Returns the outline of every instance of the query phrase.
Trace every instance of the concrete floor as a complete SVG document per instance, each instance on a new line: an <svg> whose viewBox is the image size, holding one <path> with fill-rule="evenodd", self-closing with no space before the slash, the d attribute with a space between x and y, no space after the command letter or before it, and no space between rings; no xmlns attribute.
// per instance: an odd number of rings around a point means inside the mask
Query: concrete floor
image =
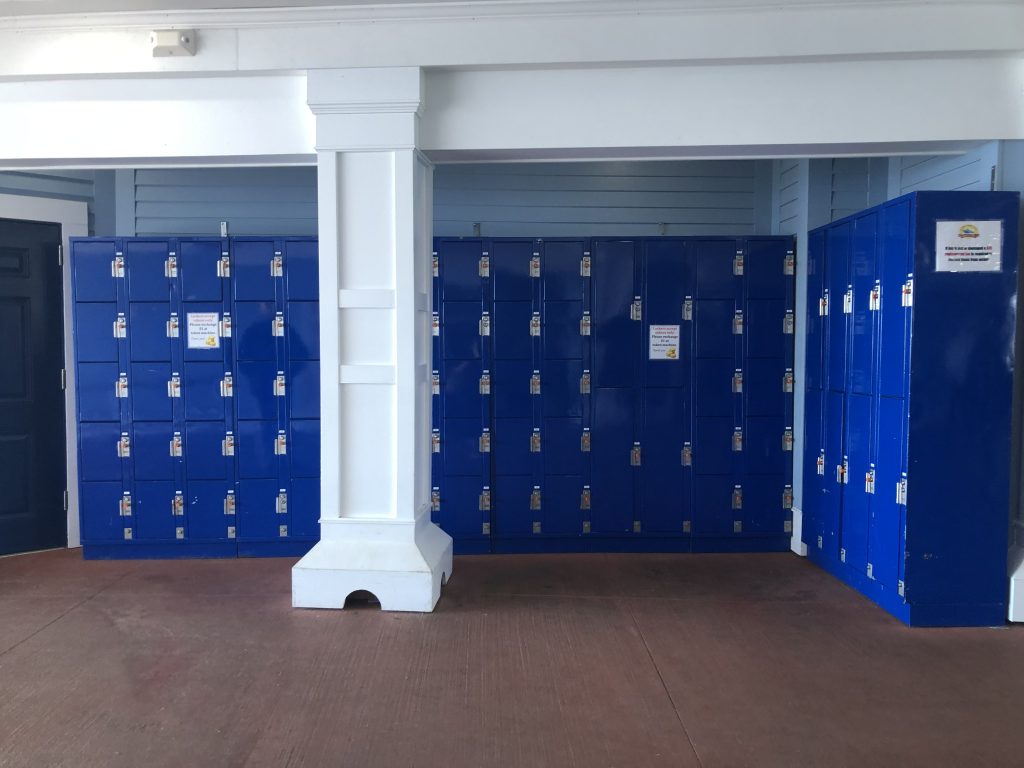
<svg viewBox="0 0 1024 768"><path fill-rule="evenodd" d="M1024 693L1024 629L911 630L805 561L791 555L602 555L462 557L434 615L384 614L372 608L340 612L290 609L289 560L85 562L73 551L0 559L0 766L339 766L343 768L425 766L767 766L1022 765L1020 702Z"/></svg>

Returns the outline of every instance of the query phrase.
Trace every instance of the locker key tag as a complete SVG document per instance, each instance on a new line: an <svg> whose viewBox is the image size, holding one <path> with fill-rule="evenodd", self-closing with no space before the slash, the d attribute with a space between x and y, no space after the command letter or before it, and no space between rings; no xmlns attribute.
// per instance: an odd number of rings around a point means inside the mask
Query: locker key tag
<svg viewBox="0 0 1024 768"><path fill-rule="evenodd" d="M741 250L737 250L734 257L733 264L733 272L734 276L743 276L744 272L744 252Z"/></svg>
<svg viewBox="0 0 1024 768"><path fill-rule="evenodd" d="M121 399L128 397L128 379L126 373L121 373L115 384L115 397Z"/></svg>
<svg viewBox="0 0 1024 768"><path fill-rule="evenodd" d="M742 335L744 330L744 319L742 310L736 310L732 322L732 333L735 335Z"/></svg>
<svg viewBox="0 0 1024 768"><path fill-rule="evenodd" d="M125 278L125 261L122 252L117 252L111 263L111 276L115 278Z"/></svg>
<svg viewBox="0 0 1024 768"><path fill-rule="evenodd" d="M275 440L274 448L275 450L275 455L287 455L287 440L285 430L279 430Z"/></svg>
<svg viewBox="0 0 1024 768"><path fill-rule="evenodd" d="M276 312L272 324L272 336L277 337L284 337L285 325L283 312Z"/></svg>
<svg viewBox="0 0 1024 768"><path fill-rule="evenodd" d="M218 260L216 270L218 278L230 278L231 274L230 261L230 257L228 252L222 252L221 258Z"/></svg>
<svg viewBox="0 0 1024 768"><path fill-rule="evenodd" d="M784 393L793 393L795 381L792 369L786 369L783 379L783 384L782 388Z"/></svg>
<svg viewBox="0 0 1024 768"><path fill-rule="evenodd" d="M273 388L275 397L284 397L286 394L286 383L284 371L279 371L275 378Z"/></svg>
<svg viewBox="0 0 1024 768"><path fill-rule="evenodd" d="M481 375L479 381L479 395L491 395L491 376L488 370L484 370Z"/></svg>
<svg viewBox="0 0 1024 768"><path fill-rule="evenodd" d="M793 250L787 250L783 264L783 274L786 276L791 276L795 275L795 254Z"/></svg>
<svg viewBox="0 0 1024 768"><path fill-rule="evenodd" d="M688 296L683 300L682 311L682 320L688 322L692 321L693 317L693 298Z"/></svg>
<svg viewBox="0 0 1024 768"><path fill-rule="evenodd" d="M171 379L167 382L167 394L169 398L181 398L181 390L180 375L177 373L172 373Z"/></svg>
<svg viewBox="0 0 1024 768"><path fill-rule="evenodd" d="M180 326L178 314L172 312L166 324L166 334L168 338L180 338Z"/></svg>
<svg viewBox="0 0 1024 768"><path fill-rule="evenodd" d="M539 337L541 334L541 320L539 312L533 312L530 321L530 337Z"/></svg>
<svg viewBox="0 0 1024 768"><path fill-rule="evenodd" d="M232 321L230 313L225 312L221 321L219 321L218 326L219 333L222 338L232 338Z"/></svg>
<svg viewBox="0 0 1024 768"><path fill-rule="evenodd" d="M232 432L226 432L225 438L222 441L222 455L228 457L235 456L235 438Z"/></svg>
<svg viewBox="0 0 1024 768"><path fill-rule="evenodd" d="M581 277L591 277L591 256L589 252L584 252L580 262L580 273Z"/></svg>
<svg viewBox="0 0 1024 768"><path fill-rule="evenodd" d="M539 253L534 252L533 256L531 258L529 268L530 278L539 278L541 273L541 263Z"/></svg>
<svg viewBox="0 0 1024 768"><path fill-rule="evenodd" d="M591 316L589 311L584 311L580 321L580 336L591 336Z"/></svg>
<svg viewBox="0 0 1024 768"><path fill-rule="evenodd" d="M795 326L795 314L793 310L786 310L783 320L783 335L793 335Z"/></svg>
<svg viewBox="0 0 1024 768"><path fill-rule="evenodd" d="M118 313L117 317L113 323L113 336L117 339L125 339L127 336L127 325L126 318L124 313Z"/></svg>
<svg viewBox="0 0 1024 768"><path fill-rule="evenodd" d="M220 393L223 398L233 397L233 378L231 373L226 373L220 384Z"/></svg>
<svg viewBox="0 0 1024 768"><path fill-rule="evenodd" d="M177 278L178 276L177 258L175 252L170 252L168 257L164 263L164 276L170 279Z"/></svg>
<svg viewBox="0 0 1024 768"><path fill-rule="evenodd" d="M271 277L283 277L283 257L280 251L275 253L270 262L270 273Z"/></svg>
<svg viewBox="0 0 1024 768"><path fill-rule="evenodd" d="M175 432L173 435L169 445L169 455L172 457L182 457L182 441L180 432Z"/></svg>

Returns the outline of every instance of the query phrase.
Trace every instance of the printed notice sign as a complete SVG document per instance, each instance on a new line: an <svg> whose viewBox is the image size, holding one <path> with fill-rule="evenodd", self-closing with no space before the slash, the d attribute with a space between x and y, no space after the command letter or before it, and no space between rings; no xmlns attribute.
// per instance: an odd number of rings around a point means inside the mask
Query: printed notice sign
<svg viewBox="0 0 1024 768"><path fill-rule="evenodd" d="M216 349L220 347L219 336L219 313L215 312L188 312L187 317L187 348L192 349Z"/></svg>
<svg viewBox="0 0 1024 768"><path fill-rule="evenodd" d="M680 336L680 325L655 325L651 324L649 328L649 360L677 360L680 356L679 342Z"/></svg>
<svg viewBox="0 0 1024 768"><path fill-rule="evenodd" d="M1001 271L1002 222L998 220L991 221L936 221L936 271L961 272Z"/></svg>

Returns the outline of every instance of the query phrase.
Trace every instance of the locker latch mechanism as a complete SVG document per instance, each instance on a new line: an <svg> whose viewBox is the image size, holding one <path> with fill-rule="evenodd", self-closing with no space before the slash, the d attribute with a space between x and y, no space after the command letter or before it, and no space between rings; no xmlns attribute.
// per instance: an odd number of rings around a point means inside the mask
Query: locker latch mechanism
<svg viewBox="0 0 1024 768"><path fill-rule="evenodd" d="M182 492L178 491L175 494L172 500L172 516L180 517L184 515L184 497Z"/></svg>
<svg viewBox="0 0 1024 768"><path fill-rule="evenodd" d="M824 317L828 315L829 303L829 291L826 289L823 294L819 301L819 316Z"/></svg>
<svg viewBox="0 0 1024 768"><path fill-rule="evenodd" d="M115 383L115 397L121 399L128 397L128 378L126 373L121 373Z"/></svg>
<svg viewBox="0 0 1024 768"><path fill-rule="evenodd" d="M640 296L635 296L630 308L630 318L634 321L642 321L642 300Z"/></svg>
<svg viewBox="0 0 1024 768"><path fill-rule="evenodd" d="M178 277L177 257L172 251L164 263L164 271L165 277L172 279Z"/></svg>
<svg viewBox="0 0 1024 768"><path fill-rule="evenodd" d="M226 398L233 397L233 378L231 373L226 373L220 384L220 396Z"/></svg>
<svg viewBox="0 0 1024 768"><path fill-rule="evenodd" d="M743 276L744 272L744 252L741 250L736 250L733 262L733 272L734 276Z"/></svg>
<svg viewBox="0 0 1024 768"><path fill-rule="evenodd" d="M844 294L843 303L843 314L852 314L853 310L853 289L851 285Z"/></svg>
<svg viewBox="0 0 1024 768"><path fill-rule="evenodd" d="M125 278L125 260L121 252L117 252L111 263L111 276L115 278Z"/></svg>
<svg viewBox="0 0 1024 768"><path fill-rule="evenodd" d="M441 508L441 498L440 489L437 487L433 487L431 491L431 512L440 512Z"/></svg>
<svg viewBox="0 0 1024 768"><path fill-rule="evenodd" d="M222 441L222 455L228 457L235 455L235 438L232 432L228 431Z"/></svg>
<svg viewBox="0 0 1024 768"><path fill-rule="evenodd" d="M130 492L125 491L122 496L119 503L119 515L122 517L128 517L132 515L132 500Z"/></svg>
<svg viewBox="0 0 1024 768"><path fill-rule="evenodd" d="M283 277L283 258L281 252L275 252L270 263L270 273L271 277Z"/></svg>
<svg viewBox="0 0 1024 768"><path fill-rule="evenodd" d="M591 375L589 370L584 370L581 376L579 390L581 394L591 394Z"/></svg>
<svg viewBox="0 0 1024 768"><path fill-rule="evenodd" d="M174 432L172 438L169 442L169 455L172 457L182 457L182 440L180 432Z"/></svg>
<svg viewBox="0 0 1024 768"><path fill-rule="evenodd" d="M287 514L288 510L288 500L287 491L284 489L280 489L275 502L275 510L277 514Z"/></svg>
<svg viewBox="0 0 1024 768"><path fill-rule="evenodd" d="M490 262L488 254L485 254L480 257L478 264L478 276L482 278L490 278Z"/></svg>
<svg viewBox="0 0 1024 768"><path fill-rule="evenodd" d="M585 485L581 491L580 502L580 510L587 510L591 509L591 486Z"/></svg>
<svg viewBox="0 0 1024 768"><path fill-rule="evenodd" d="M681 450L681 466L692 466L693 459L692 446L690 442L685 442Z"/></svg>
<svg viewBox="0 0 1024 768"><path fill-rule="evenodd" d="M875 469L873 465L865 474L865 493L874 494L875 490Z"/></svg>
<svg viewBox="0 0 1024 768"><path fill-rule="evenodd" d="M479 335L483 337L489 337L491 334L491 319L488 312L484 312L481 317L479 323Z"/></svg>
<svg viewBox="0 0 1024 768"><path fill-rule="evenodd" d="M688 296L683 300L682 311L682 320L688 322L693 320L693 301L692 297Z"/></svg>
<svg viewBox="0 0 1024 768"><path fill-rule="evenodd" d="M630 452L630 463L632 467L641 466L642 460L642 456L641 447L639 442L634 442Z"/></svg>
<svg viewBox="0 0 1024 768"><path fill-rule="evenodd" d="M792 427L787 427L784 431L782 439L782 450L785 452L792 452L794 447L794 431Z"/></svg>
<svg viewBox="0 0 1024 768"><path fill-rule="evenodd" d="M905 473L897 483L897 493L896 500L898 505L903 506L907 506L907 497L908 485Z"/></svg>
<svg viewBox="0 0 1024 768"><path fill-rule="evenodd" d="M130 458L131 454L131 445L128 433L121 433L117 447L117 455L121 458Z"/></svg>
<svg viewBox="0 0 1024 768"><path fill-rule="evenodd" d="M743 392L743 373L741 369L736 369L732 377L732 392L735 394L739 394Z"/></svg>
<svg viewBox="0 0 1024 768"><path fill-rule="evenodd" d="M791 276L795 275L795 253L791 250L787 250L783 263L783 274L787 276Z"/></svg>
<svg viewBox="0 0 1024 768"><path fill-rule="evenodd" d="M118 313L113 325L113 337L117 339L125 339L127 336L127 321L124 313Z"/></svg>
<svg viewBox="0 0 1024 768"><path fill-rule="evenodd" d="M541 452L541 433L539 428L534 428L530 438L530 452L535 453Z"/></svg>
<svg viewBox="0 0 1024 768"><path fill-rule="evenodd" d="M437 252L432 252L432 276L436 279L439 275L439 260Z"/></svg>
<svg viewBox="0 0 1024 768"><path fill-rule="evenodd" d="M541 509L541 490L539 486L534 486L531 492L530 501L530 509L534 511Z"/></svg>
<svg viewBox="0 0 1024 768"><path fill-rule="evenodd" d="M478 451L481 453L489 453L491 450L491 435L488 428L484 428L482 433L478 440Z"/></svg>
<svg viewBox="0 0 1024 768"><path fill-rule="evenodd" d="M732 494L731 506L733 510L737 510L742 509L743 503L743 493L742 486L735 484Z"/></svg>
<svg viewBox="0 0 1024 768"><path fill-rule="evenodd" d="M793 335L795 328L795 314L793 310L786 310L783 320L783 335Z"/></svg>
<svg viewBox="0 0 1024 768"><path fill-rule="evenodd" d="M541 273L541 263L539 253L535 252L531 258L529 267L530 277L533 278L539 278Z"/></svg>
<svg viewBox="0 0 1024 768"><path fill-rule="evenodd" d="M732 322L732 333L735 335L742 335L744 331L744 319L742 310L736 310Z"/></svg>
<svg viewBox="0 0 1024 768"><path fill-rule="evenodd" d="M276 312L272 324L272 337L284 337L285 333L285 322L283 312Z"/></svg>
<svg viewBox="0 0 1024 768"><path fill-rule="evenodd" d="M436 429L432 429L431 436L431 452L435 454L439 454L441 445L440 434L439 429L434 428Z"/></svg>
<svg viewBox="0 0 1024 768"><path fill-rule="evenodd" d="M817 475L821 476L825 476L825 453L822 448L816 460L816 467Z"/></svg>
<svg viewBox="0 0 1024 768"><path fill-rule="evenodd" d="M180 338L180 329L178 313L172 312L166 324L166 336L169 338Z"/></svg>
<svg viewBox="0 0 1024 768"><path fill-rule="evenodd" d="M580 336L591 336L591 316L589 311L584 311L580 321Z"/></svg>
<svg viewBox="0 0 1024 768"><path fill-rule="evenodd" d="M531 375L530 384L530 395L541 395L541 381L540 372L535 370Z"/></svg>
<svg viewBox="0 0 1024 768"><path fill-rule="evenodd" d="M903 284L901 295L901 307L913 307L913 280L912 276L909 276L907 281Z"/></svg>
<svg viewBox="0 0 1024 768"><path fill-rule="evenodd" d="M431 394L434 396L440 395L440 379L438 371L433 370L431 374Z"/></svg>
<svg viewBox="0 0 1024 768"><path fill-rule="evenodd" d="M584 252L580 262L580 273L581 277L591 277L591 256L589 252Z"/></svg>
<svg viewBox="0 0 1024 768"><path fill-rule="evenodd" d="M541 320L539 312L533 312L530 321L530 337L539 337L541 334Z"/></svg>
<svg viewBox="0 0 1024 768"><path fill-rule="evenodd" d="M283 430L279 430L275 439L274 450L275 455L287 455L287 443L286 432Z"/></svg>
<svg viewBox="0 0 1024 768"><path fill-rule="evenodd" d="M222 320L218 324L219 333L222 338L232 338L232 321L230 313L224 313Z"/></svg>
<svg viewBox="0 0 1024 768"><path fill-rule="evenodd" d="M274 381L273 389L275 397L284 397L286 394L286 381L284 371L278 371Z"/></svg>
<svg viewBox="0 0 1024 768"><path fill-rule="evenodd" d="M491 492L489 486L484 486L479 497L479 511L491 511ZM489 533L489 524L484 524L488 526L488 530L484 531L485 533Z"/></svg>
<svg viewBox="0 0 1024 768"><path fill-rule="evenodd" d="M180 375L177 373L173 373L167 384L167 394L169 398L181 398L181 386Z"/></svg>
<svg viewBox="0 0 1024 768"><path fill-rule="evenodd" d="M784 487L782 495L782 507L787 510L792 509L793 503L793 490L792 485L787 484Z"/></svg>
<svg viewBox="0 0 1024 768"><path fill-rule="evenodd" d="M484 370L481 375L479 381L479 395L491 395L491 376L488 370Z"/></svg>
<svg viewBox="0 0 1024 768"><path fill-rule="evenodd" d="M223 503L223 510L225 515L234 515L236 511L236 504L234 491L228 491Z"/></svg>
<svg viewBox="0 0 1024 768"><path fill-rule="evenodd" d="M881 307L880 299L881 295L881 285L879 280L876 280L874 285L870 292L869 303L869 311L879 311Z"/></svg>
<svg viewBox="0 0 1024 768"><path fill-rule="evenodd" d="M793 393L795 381L794 374L792 369L786 369L784 375L782 388L784 393Z"/></svg>
<svg viewBox="0 0 1024 768"><path fill-rule="evenodd" d="M743 452L743 435L742 428L736 427L734 430L731 443L733 452Z"/></svg>
<svg viewBox="0 0 1024 768"><path fill-rule="evenodd" d="M226 252L222 252L221 258L217 261L217 276L221 278L230 278L231 274L230 255Z"/></svg>
<svg viewBox="0 0 1024 768"><path fill-rule="evenodd" d="M432 336L439 337L440 327L439 313L435 311L436 312L432 312L432 319L431 326Z"/></svg>
<svg viewBox="0 0 1024 768"><path fill-rule="evenodd" d="M590 428L584 427L581 437L580 448L581 452L591 452L591 433Z"/></svg>

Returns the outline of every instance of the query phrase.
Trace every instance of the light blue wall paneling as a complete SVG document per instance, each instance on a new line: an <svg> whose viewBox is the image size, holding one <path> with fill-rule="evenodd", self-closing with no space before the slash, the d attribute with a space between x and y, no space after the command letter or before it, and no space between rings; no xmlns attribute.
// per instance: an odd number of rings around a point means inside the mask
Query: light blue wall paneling
<svg viewBox="0 0 1024 768"><path fill-rule="evenodd" d="M894 158L897 189L895 194L902 194L914 191L941 190L987 191L993 189L994 174L998 174L999 158L999 142L989 142L967 153L959 155L915 156Z"/></svg>
<svg viewBox="0 0 1024 768"><path fill-rule="evenodd" d="M831 161L831 183L830 220L832 221L884 202L888 197L889 167L889 159L884 157L874 158L836 158Z"/></svg>
<svg viewBox="0 0 1024 768"><path fill-rule="evenodd" d="M21 195L86 202L89 207L89 224L90 232L94 232L94 184L95 176L93 171L67 171L0 172L0 193L4 194Z"/></svg>

